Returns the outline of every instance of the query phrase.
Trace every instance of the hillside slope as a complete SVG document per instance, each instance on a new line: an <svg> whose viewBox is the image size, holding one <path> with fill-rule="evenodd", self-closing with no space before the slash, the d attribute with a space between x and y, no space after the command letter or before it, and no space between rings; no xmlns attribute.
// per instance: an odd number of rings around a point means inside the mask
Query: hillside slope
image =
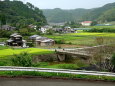
<svg viewBox="0 0 115 86"><path fill-rule="evenodd" d="M46 21L45 17L42 12L43 11L39 10L40 9L34 6L30 3L28 3L24 4L23 2L19 1L0 1L0 19L2 24L7 24L5 23L15 26L19 27L17 26L23 26L27 25L32 24L42 25L46 23Z"/></svg>
<svg viewBox="0 0 115 86"><path fill-rule="evenodd" d="M46 17L49 23L50 22L56 22L54 23L62 22L73 21L77 21L77 22L89 20L96 21L104 22L107 21L105 22L110 21L115 21L115 15L114 17L115 13L115 9L114 11L115 7L115 3L110 3L108 4L107 4L103 6L98 8L88 9L78 9L68 10L58 9L60 8L52 9L43 9L43 12Z"/></svg>

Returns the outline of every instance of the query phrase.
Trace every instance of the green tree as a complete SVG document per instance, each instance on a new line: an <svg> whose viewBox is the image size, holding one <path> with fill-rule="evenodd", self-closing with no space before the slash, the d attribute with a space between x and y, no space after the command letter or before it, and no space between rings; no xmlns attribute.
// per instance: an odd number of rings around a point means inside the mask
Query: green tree
<svg viewBox="0 0 115 86"><path fill-rule="evenodd" d="M54 35L53 34L55 31L51 29L47 30L46 34L50 35Z"/></svg>
<svg viewBox="0 0 115 86"><path fill-rule="evenodd" d="M3 14L0 15L1 26L6 24L6 16Z"/></svg>
<svg viewBox="0 0 115 86"><path fill-rule="evenodd" d="M41 24L36 24L39 26L46 24L47 22L44 15L43 14L41 10L30 3L25 4L22 2L18 0L18 1L16 0L12 0L14 1L0 1L0 11L1 19L0 17L1 23L2 24L6 24L6 20L7 18L7 23L14 26L18 28L22 28L26 27L30 24L35 24L39 22Z"/></svg>
<svg viewBox="0 0 115 86"><path fill-rule="evenodd" d="M115 52L112 57L112 60L111 61L114 67L113 70L115 73Z"/></svg>
<svg viewBox="0 0 115 86"><path fill-rule="evenodd" d="M23 29L19 29L19 33L24 36L30 36L30 31L29 33L28 28L21 28Z"/></svg>

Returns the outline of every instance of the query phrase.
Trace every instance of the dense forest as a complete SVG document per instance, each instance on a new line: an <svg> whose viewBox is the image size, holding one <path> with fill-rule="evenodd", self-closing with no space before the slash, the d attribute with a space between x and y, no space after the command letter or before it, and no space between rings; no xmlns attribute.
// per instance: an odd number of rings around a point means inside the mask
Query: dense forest
<svg viewBox="0 0 115 86"><path fill-rule="evenodd" d="M0 21L1 25L8 24L12 26L18 27L20 28L26 26L30 24L41 26L47 23L46 19L41 10L30 3L27 2L25 5L23 2L15 0L12 1L6 0L2 1L0 1Z"/></svg>
<svg viewBox="0 0 115 86"><path fill-rule="evenodd" d="M54 8L56 9L43 9L43 12L46 17L48 22L58 23L62 22L75 21L79 21L82 19L82 15L83 16L87 13L91 11L92 10L82 9L69 10L65 10L58 8Z"/></svg>
<svg viewBox="0 0 115 86"><path fill-rule="evenodd" d="M60 8L52 9L43 9L43 12L46 17L48 22L54 22L56 23L61 22L74 21L78 22L87 20L96 21L103 23L106 22L115 21L115 3L111 3L107 4L102 7L90 9L78 9L68 10L58 9Z"/></svg>

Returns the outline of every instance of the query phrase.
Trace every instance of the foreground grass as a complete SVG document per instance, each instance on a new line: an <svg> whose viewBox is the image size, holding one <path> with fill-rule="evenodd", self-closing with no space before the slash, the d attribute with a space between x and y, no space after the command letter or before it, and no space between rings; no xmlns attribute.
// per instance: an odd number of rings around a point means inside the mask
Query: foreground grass
<svg viewBox="0 0 115 86"><path fill-rule="evenodd" d="M30 48L18 49L12 49L8 48L10 49L4 49L0 50L0 58L5 57L7 57L15 54L19 54L23 52L28 52L30 54L39 54L37 55L42 54L49 54L54 52L46 49Z"/></svg>
<svg viewBox="0 0 115 86"><path fill-rule="evenodd" d="M42 72L38 72L32 71L34 72L20 71L0 71L0 76L8 76L12 77L25 76L29 76L27 77L31 76L35 76L49 78L55 77L58 78L62 78L75 79L84 79L97 80L102 80L111 81L115 81L115 77L104 76L100 76L88 75L82 75L70 74L58 73L54 73Z"/></svg>

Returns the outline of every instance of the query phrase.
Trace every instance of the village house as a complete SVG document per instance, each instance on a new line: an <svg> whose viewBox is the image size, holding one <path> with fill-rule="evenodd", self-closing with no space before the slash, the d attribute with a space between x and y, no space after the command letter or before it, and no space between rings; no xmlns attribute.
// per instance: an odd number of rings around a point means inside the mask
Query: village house
<svg viewBox="0 0 115 86"><path fill-rule="evenodd" d="M12 46L17 46L26 47L26 40L23 40L21 35L17 34L19 33L15 33L11 35L10 34L10 38L11 39L7 40L7 45Z"/></svg>
<svg viewBox="0 0 115 86"><path fill-rule="evenodd" d="M16 29L16 27L13 27L9 25L2 25L2 27L0 29L2 30L6 30L11 31Z"/></svg>
<svg viewBox="0 0 115 86"><path fill-rule="evenodd" d="M65 28L64 26L63 33L76 33L76 31L70 27L69 26L66 26Z"/></svg>
<svg viewBox="0 0 115 86"><path fill-rule="evenodd" d="M47 25L45 26L44 26L39 29L42 33L46 33L48 31L46 30L52 29L52 26Z"/></svg>
<svg viewBox="0 0 115 86"><path fill-rule="evenodd" d="M0 46L5 46L7 44L4 42L0 42Z"/></svg>
<svg viewBox="0 0 115 86"><path fill-rule="evenodd" d="M81 26L91 26L92 22L93 21L84 21L80 23L83 25Z"/></svg>
<svg viewBox="0 0 115 86"><path fill-rule="evenodd" d="M56 32L61 33L76 33L76 30L75 30L70 27L66 27L64 28L56 28L52 29Z"/></svg>
<svg viewBox="0 0 115 86"><path fill-rule="evenodd" d="M54 31L58 33L62 33L63 32L63 28L53 28Z"/></svg>
<svg viewBox="0 0 115 86"><path fill-rule="evenodd" d="M52 46L56 43L55 42L53 39L50 39L46 37L42 37L38 35L32 35L34 36L30 36L30 38L32 41L33 42L34 42L36 46Z"/></svg>

